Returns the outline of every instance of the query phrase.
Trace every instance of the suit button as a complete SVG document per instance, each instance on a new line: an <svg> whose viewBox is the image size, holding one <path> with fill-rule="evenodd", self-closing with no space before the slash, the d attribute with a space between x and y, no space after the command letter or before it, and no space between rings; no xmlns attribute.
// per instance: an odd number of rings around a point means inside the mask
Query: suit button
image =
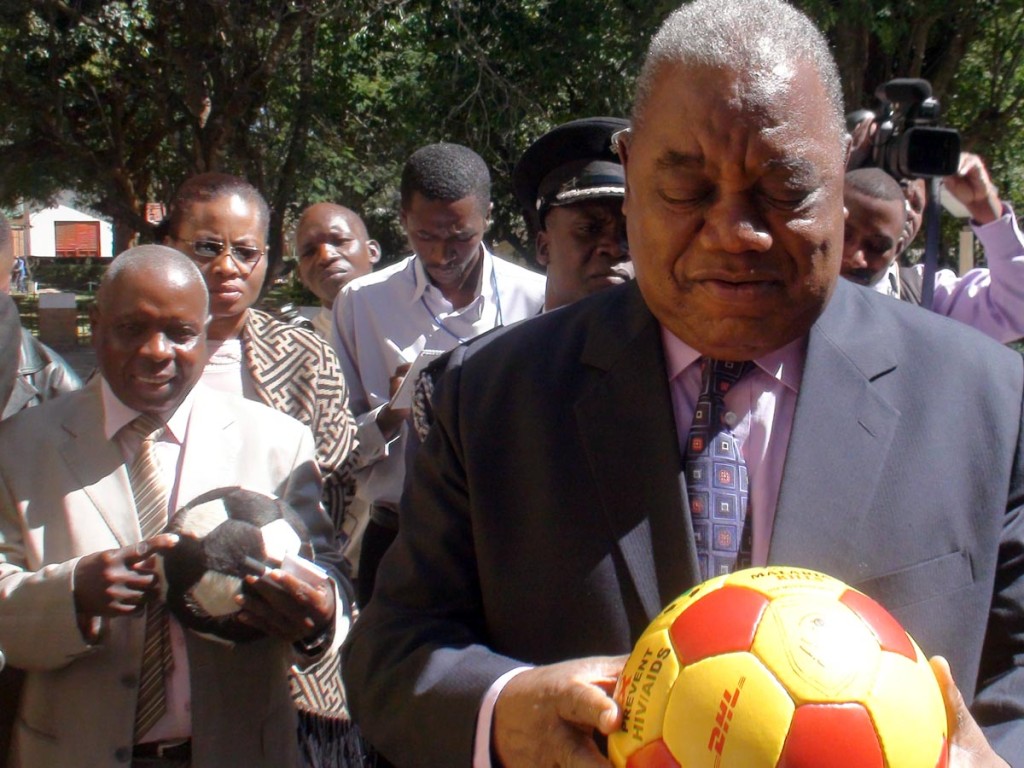
<svg viewBox="0 0 1024 768"><path fill-rule="evenodd" d="M122 685L127 688L133 688L137 686L138 682L137 676L133 673L126 673L119 679Z"/></svg>
<svg viewBox="0 0 1024 768"><path fill-rule="evenodd" d="M123 763L127 763L131 760L132 754L132 749L128 747L118 747L114 754L116 761Z"/></svg>

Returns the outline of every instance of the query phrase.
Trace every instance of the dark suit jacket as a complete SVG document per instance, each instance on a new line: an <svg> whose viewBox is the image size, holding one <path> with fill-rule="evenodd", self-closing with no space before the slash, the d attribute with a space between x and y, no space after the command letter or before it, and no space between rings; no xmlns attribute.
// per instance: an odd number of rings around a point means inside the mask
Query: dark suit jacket
<svg viewBox="0 0 1024 768"><path fill-rule="evenodd" d="M700 580L658 325L633 284L491 335L456 352L435 396L436 425L425 442L403 502L401 529L378 574L377 590L350 638L344 670L353 716L383 753L399 766L468 766L480 698L498 676L522 662L539 664L595 654L625 653L662 606ZM900 619L928 655L943 654L996 749L1013 761L1024 755L1024 544L1024 477L1020 447L1024 369L1020 356L964 326L840 281L828 306L811 331L770 548L770 563L805 566L832 574L874 596Z"/></svg>

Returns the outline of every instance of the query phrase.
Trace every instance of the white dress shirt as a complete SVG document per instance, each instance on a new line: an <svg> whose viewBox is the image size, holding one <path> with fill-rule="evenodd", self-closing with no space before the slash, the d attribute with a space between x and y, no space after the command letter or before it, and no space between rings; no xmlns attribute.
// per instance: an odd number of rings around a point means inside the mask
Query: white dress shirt
<svg viewBox="0 0 1024 768"><path fill-rule="evenodd" d="M262 402L256 391L252 376L247 366L243 364L243 353L241 339L236 338L208 342L208 359L200 379L204 385L212 389L258 402Z"/></svg>
<svg viewBox="0 0 1024 768"><path fill-rule="evenodd" d="M356 463L361 467L356 495L368 503L396 509L402 492L405 472L405 442L408 425L404 424L397 435L387 440L376 425L377 414L390 398L390 379L400 364L413 361L423 349L450 350L460 342L489 330L537 315L543 306L545 277L494 256L484 247L480 285L475 299L464 307L455 308L429 278L415 254L395 264L348 283L334 303L334 323L331 342L337 352L350 395L350 405L359 427Z"/></svg>

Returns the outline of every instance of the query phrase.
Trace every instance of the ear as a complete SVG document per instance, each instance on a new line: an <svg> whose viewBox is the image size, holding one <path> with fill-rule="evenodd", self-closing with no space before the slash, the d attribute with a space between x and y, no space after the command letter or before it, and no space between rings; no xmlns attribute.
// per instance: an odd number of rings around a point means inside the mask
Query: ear
<svg viewBox="0 0 1024 768"><path fill-rule="evenodd" d="M535 242L535 257L537 262L546 269L550 262L549 248L550 240L549 236L546 230L540 230L537 234Z"/></svg>
<svg viewBox="0 0 1024 768"><path fill-rule="evenodd" d="M848 133L844 133L842 138L843 148L843 168L846 169L849 167L850 161L854 151L854 144L853 137Z"/></svg>
<svg viewBox="0 0 1024 768"><path fill-rule="evenodd" d="M379 262L382 254L381 248L379 244L376 240L371 239L367 241L367 249L370 255L369 260L370 264L375 264Z"/></svg>
<svg viewBox="0 0 1024 768"><path fill-rule="evenodd" d="M89 308L89 314L90 332L94 340L96 338L97 332L101 324L101 316L97 305L94 302Z"/></svg>
<svg viewBox="0 0 1024 768"><path fill-rule="evenodd" d="M399 212L399 217L400 223L404 231L408 234L407 223L407 212L403 206Z"/></svg>
<svg viewBox="0 0 1024 768"><path fill-rule="evenodd" d="M895 249L895 255L894 260L898 260L902 254L908 243L907 242L906 230L904 227L904 232L901 236L897 242Z"/></svg>
<svg viewBox="0 0 1024 768"><path fill-rule="evenodd" d="M629 149L632 136L632 126L615 134L615 149L623 167L623 171L625 179L624 184L624 195L622 209L624 215L627 211L627 207L630 196L630 189L628 168L629 158Z"/></svg>
<svg viewBox="0 0 1024 768"><path fill-rule="evenodd" d="M485 231L490 229L492 217L493 209L493 201L488 204L487 210L484 217L485 221Z"/></svg>

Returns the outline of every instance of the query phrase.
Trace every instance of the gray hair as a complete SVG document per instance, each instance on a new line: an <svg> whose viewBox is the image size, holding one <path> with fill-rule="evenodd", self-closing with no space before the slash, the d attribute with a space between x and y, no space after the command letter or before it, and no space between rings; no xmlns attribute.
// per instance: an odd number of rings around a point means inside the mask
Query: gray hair
<svg viewBox="0 0 1024 768"><path fill-rule="evenodd" d="M120 276L144 272L161 274L183 285L195 285L201 289L208 309L209 297L205 281L201 272L189 257L176 249L166 246L154 244L148 244L128 249L117 256L105 270L97 292L97 305L102 308L106 303L109 292Z"/></svg>
<svg viewBox="0 0 1024 768"><path fill-rule="evenodd" d="M819 75L828 99L830 115L840 136L846 133L842 89L837 67L826 40L815 24L803 13L781 0L695 0L680 7L667 18L653 38L637 81L632 113L634 124L641 121L657 75L664 66L679 65L693 67L726 68L749 75L756 88L759 77L771 72L782 62L806 62L812 65Z"/></svg>

